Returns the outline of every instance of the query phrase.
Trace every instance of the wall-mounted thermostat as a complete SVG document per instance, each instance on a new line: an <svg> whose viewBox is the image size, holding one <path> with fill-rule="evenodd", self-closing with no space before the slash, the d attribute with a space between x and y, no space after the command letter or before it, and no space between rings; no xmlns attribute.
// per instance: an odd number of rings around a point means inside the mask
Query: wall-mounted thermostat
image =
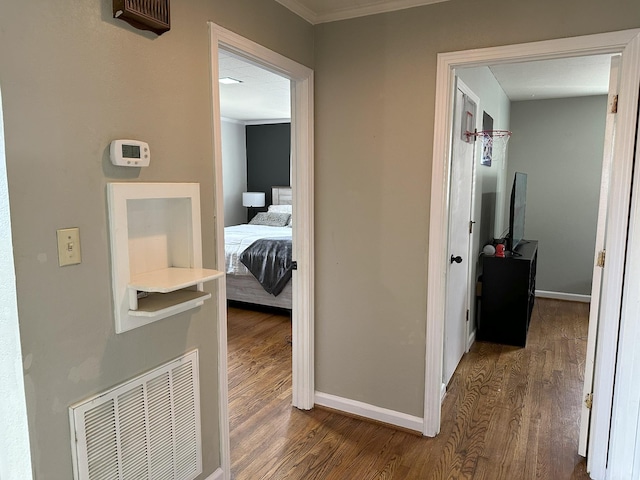
<svg viewBox="0 0 640 480"><path fill-rule="evenodd" d="M112 163L117 166L140 167L148 166L150 162L150 152L149 145L145 142L133 140L120 139L122 140L113 140L110 145L110 158Z"/></svg>

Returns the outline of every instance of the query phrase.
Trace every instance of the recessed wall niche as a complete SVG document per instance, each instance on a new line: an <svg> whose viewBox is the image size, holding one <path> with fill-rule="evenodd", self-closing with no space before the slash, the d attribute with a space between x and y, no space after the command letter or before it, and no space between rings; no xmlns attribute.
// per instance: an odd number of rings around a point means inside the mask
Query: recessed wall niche
<svg viewBox="0 0 640 480"><path fill-rule="evenodd" d="M202 267L199 183L134 183L108 183L108 196L113 290L116 333L121 333L176 314L201 306L212 294L203 291L203 283L223 276L223 272Z"/></svg>

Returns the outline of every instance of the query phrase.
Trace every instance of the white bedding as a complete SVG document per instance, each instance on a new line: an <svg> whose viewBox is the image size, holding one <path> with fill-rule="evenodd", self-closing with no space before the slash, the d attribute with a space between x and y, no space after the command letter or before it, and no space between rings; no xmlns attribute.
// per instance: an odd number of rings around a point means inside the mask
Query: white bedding
<svg viewBox="0 0 640 480"><path fill-rule="evenodd" d="M241 262L239 258L242 252L258 239L265 238L292 238L292 227L277 227L258 225L241 224L224 228L225 243L226 273L238 275L252 275Z"/></svg>

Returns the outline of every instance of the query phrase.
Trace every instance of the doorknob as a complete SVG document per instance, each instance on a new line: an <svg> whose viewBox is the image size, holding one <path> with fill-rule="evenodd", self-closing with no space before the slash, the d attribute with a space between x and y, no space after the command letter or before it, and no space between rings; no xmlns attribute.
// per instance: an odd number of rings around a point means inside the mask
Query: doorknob
<svg viewBox="0 0 640 480"><path fill-rule="evenodd" d="M460 256L455 256L455 258L452 254L450 258L450 263L458 263L458 264L462 262L462 257Z"/></svg>

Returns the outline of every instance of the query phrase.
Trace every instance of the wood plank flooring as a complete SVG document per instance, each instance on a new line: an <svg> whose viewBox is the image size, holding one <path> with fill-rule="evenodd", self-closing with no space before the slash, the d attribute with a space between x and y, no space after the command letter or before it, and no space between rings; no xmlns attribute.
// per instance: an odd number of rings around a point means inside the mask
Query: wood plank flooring
<svg viewBox="0 0 640 480"><path fill-rule="evenodd" d="M357 480L469 479L504 480L547 479L551 480L588 479L584 460L577 455L577 447L589 305L537 298L526 349L477 342L463 359L451 381L443 405L442 432L435 438L429 438L319 408L306 412L291 407L291 326L289 316L229 308L229 381L232 478L236 480L282 479Z"/></svg>

